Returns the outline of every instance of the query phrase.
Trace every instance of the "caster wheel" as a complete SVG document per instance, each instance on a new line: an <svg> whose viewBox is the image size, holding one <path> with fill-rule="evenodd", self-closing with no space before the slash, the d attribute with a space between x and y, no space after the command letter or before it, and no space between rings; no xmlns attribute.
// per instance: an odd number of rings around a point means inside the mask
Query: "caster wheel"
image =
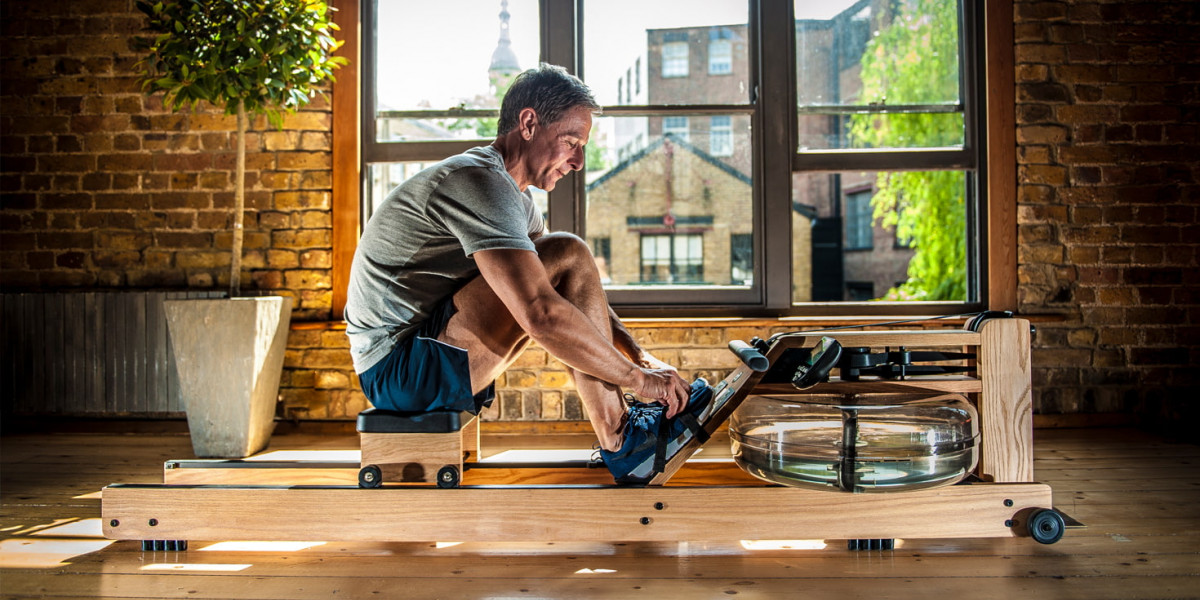
<svg viewBox="0 0 1200 600"><path fill-rule="evenodd" d="M188 542L185 540L143 540L141 543L141 548L143 552L170 551L168 552L187 551Z"/></svg>
<svg viewBox="0 0 1200 600"><path fill-rule="evenodd" d="M360 488L377 488L382 485L383 479L381 469L375 465L369 465L360 469L358 477L358 484Z"/></svg>
<svg viewBox="0 0 1200 600"><path fill-rule="evenodd" d="M1062 516L1053 509L1043 509L1032 514L1028 522L1028 531L1035 541L1044 544L1053 544L1062 538L1065 530L1065 522Z"/></svg>
<svg viewBox="0 0 1200 600"><path fill-rule="evenodd" d="M448 466L441 467L437 474L437 486L440 488L454 488L458 487L460 480L458 469L454 466Z"/></svg>

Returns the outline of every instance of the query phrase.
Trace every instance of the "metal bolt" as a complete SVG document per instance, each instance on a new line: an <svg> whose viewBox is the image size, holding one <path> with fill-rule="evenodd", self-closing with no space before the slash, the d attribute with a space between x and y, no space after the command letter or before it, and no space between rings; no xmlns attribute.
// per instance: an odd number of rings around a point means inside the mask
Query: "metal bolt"
<svg viewBox="0 0 1200 600"><path fill-rule="evenodd" d="M157 519L153 519L153 518L148 521L149 526L153 527L158 525Z"/></svg>
<svg viewBox="0 0 1200 600"><path fill-rule="evenodd" d="M662 510L665 508L665 504L662 502L656 502L653 507L657 510Z"/></svg>
<svg viewBox="0 0 1200 600"><path fill-rule="evenodd" d="M1010 519L1005 521L1005 526L1011 528L1015 526L1015 521Z"/></svg>
<svg viewBox="0 0 1200 600"><path fill-rule="evenodd" d="M375 475L373 471L365 471L363 474L363 478L365 482L370 483L375 481Z"/></svg>
<svg viewBox="0 0 1200 600"><path fill-rule="evenodd" d="M112 519L110 522L110 526L115 528L119 526L120 522L116 519Z"/></svg>
<svg viewBox="0 0 1200 600"><path fill-rule="evenodd" d="M648 517L643 517L640 519L640 523L644 525L648 525L653 521Z"/></svg>
<svg viewBox="0 0 1200 600"><path fill-rule="evenodd" d="M1005 499L1004 502L1004 506L1008 507L1012 507L1014 504L1013 500L1009 499Z"/></svg>

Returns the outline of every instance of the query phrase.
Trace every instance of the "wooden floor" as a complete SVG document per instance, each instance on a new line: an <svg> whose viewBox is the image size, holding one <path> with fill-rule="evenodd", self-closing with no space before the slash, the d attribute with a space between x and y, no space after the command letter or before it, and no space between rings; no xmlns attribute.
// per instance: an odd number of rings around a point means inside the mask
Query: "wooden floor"
<svg viewBox="0 0 1200 600"><path fill-rule="evenodd" d="M1050 546L1027 539L899 540L895 551L847 552L844 541L810 542L802 549L743 542L646 544L598 543L311 543L288 546L233 546L193 541L188 552L143 553L138 542L112 542L99 536L100 488L109 483L160 483L164 460L191 457L187 437L164 435L9 435L0 440L0 593L1 597L222 598L837 598L867 596L887 598L1200 598L1200 446L1172 443L1135 430L1116 429L1036 430L1036 478L1054 486L1055 506L1084 525ZM354 436L276 436L271 449L357 449ZM505 439L485 439L485 446L504 445ZM297 514L297 520L321 517Z"/></svg>

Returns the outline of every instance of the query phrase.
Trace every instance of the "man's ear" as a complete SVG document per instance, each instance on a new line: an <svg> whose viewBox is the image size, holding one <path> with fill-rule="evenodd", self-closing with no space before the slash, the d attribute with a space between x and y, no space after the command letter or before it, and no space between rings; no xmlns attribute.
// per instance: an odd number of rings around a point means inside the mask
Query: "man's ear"
<svg viewBox="0 0 1200 600"><path fill-rule="evenodd" d="M534 109L528 107L521 110L518 115L518 128L523 139L527 141L531 139L536 129L540 124L539 119Z"/></svg>

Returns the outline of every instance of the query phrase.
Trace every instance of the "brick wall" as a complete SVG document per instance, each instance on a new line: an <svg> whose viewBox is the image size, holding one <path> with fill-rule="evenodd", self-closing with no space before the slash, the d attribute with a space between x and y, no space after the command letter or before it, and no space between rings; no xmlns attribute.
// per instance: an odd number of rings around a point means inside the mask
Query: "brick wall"
<svg viewBox="0 0 1200 600"><path fill-rule="evenodd" d="M1020 312L1046 316L1035 339L1035 402L1040 413L1134 411L1168 422L1190 408L1198 386L1192 365L1200 364L1197 218L1198 94L1198 2L1017 2L1015 6L1020 238ZM208 111L175 114L162 110L160 100L141 96L132 73L131 39L142 21L131 0L11 0L0 4L0 279L4 290L222 288L227 277L233 155L232 119ZM281 416L291 419L348 418L365 405L355 386L343 332L330 324L330 110L320 100L275 132L258 120L250 136L245 287L292 295L297 303L282 391ZM579 419L583 414L559 364L532 349L506 377L490 419ZM719 375L731 365L723 342L771 331L768 325L749 330L644 326L634 328L635 336L687 372Z"/></svg>
<svg viewBox="0 0 1200 600"><path fill-rule="evenodd" d="M194 113L164 111L160 96L142 96L134 72L133 37L140 34L144 21L131 0L90 0L86 3L50 0L4 2L2 6L2 55L0 191L3 195L0 283L7 291L94 288L227 288L230 257L235 149L234 119L206 107ZM309 108L285 119L282 131L269 128L262 117L253 120L248 138L243 287L294 296L298 321L331 317L330 110L320 99Z"/></svg>
<svg viewBox="0 0 1200 600"><path fill-rule="evenodd" d="M1065 320L1041 325L1034 357L1039 412L1135 411L1164 423L1177 423L1185 413L1195 417L1198 382L1200 315L1200 232L1196 212L1200 199L1200 19L1200 2L1051 2L1017 1L1015 22L1019 183L1019 271L1021 312L1065 315Z"/></svg>

